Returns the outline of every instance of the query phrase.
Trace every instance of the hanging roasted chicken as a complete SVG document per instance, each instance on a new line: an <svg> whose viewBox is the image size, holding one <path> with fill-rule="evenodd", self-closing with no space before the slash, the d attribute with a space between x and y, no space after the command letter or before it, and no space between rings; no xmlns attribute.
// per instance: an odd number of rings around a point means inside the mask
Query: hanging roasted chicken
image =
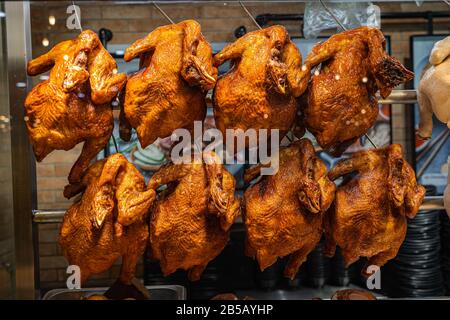
<svg viewBox="0 0 450 320"><path fill-rule="evenodd" d="M150 208L156 196L155 190L146 189L144 179L137 169L121 154L115 154L104 160L98 161L90 167L80 183L69 185L65 188L65 197L71 197L83 191L82 197L69 208L65 215L60 231L59 242L69 263L80 267L82 283L92 275L106 271L118 258L122 257L122 265L119 280L120 284L131 284L134 275L137 262L144 252L149 236L147 216Z"/></svg>
<svg viewBox="0 0 450 320"><path fill-rule="evenodd" d="M303 121L306 127L316 138L321 147L327 150L335 156L340 156L347 148L368 131L373 125L377 118L379 112L378 101L375 95L378 90L383 98L389 96L394 87L413 78L414 74L408 70L396 59L388 55L385 51L385 39L380 29L365 27L362 27L340 33L315 46L309 54L302 68L299 78L309 78L311 70L320 64L320 70L316 69L305 94L301 100L301 107L303 114Z"/></svg>
<svg viewBox="0 0 450 320"><path fill-rule="evenodd" d="M328 179L326 166L316 155L312 143L307 139L302 139L292 143L289 147L281 150L279 156L279 168L277 174L264 176L257 182L246 190L244 198L245 208L244 220L247 232L247 254L257 259L262 271L274 263L278 257L290 256L289 260L284 272L286 277L293 279L301 265L320 240L323 232L323 216L333 200L335 189L335 184ZM247 170L244 177L246 181L251 181L260 174L261 164Z"/></svg>
<svg viewBox="0 0 450 320"><path fill-rule="evenodd" d="M232 66L229 72L219 78L213 93L214 115L217 128L222 131L223 136L226 141L226 129L240 129L244 131L251 129L280 129L280 139L292 127L297 111L296 97L300 96L306 89L309 77L299 81L300 70L302 62L300 53L283 26L276 25L264 29L251 32L243 36L214 56L214 65L219 66L229 60Z"/></svg>
<svg viewBox="0 0 450 320"><path fill-rule="evenodd" d="M215 153L203 153L203 159L195 159L192 163L182 164L170 164L163 167L153 175L149 182L148 188L155 189L162 185L167 185L167 190L163 191L152 212L150 227L150 242L152 259L159 260L164 275L168 275L179 269L189 270L188 276L191 281L198 280L209 262L222 252L229 239L229 230L236 217L240 214L240 200L234 196L235 186L235 179L224 167Z"/></svg>
<svg viewBox="0 0 450 320"><path fill-rule="evenodd" d="M196 21L188 20L182 22L157 28L143 39L138 40L126 49L124 58L127 62L139 56L141 70L128 79L121 120L121 138L129 140L131 127L135 128L140 142L144 148L159 138L163 138L171 135L175 129L181 128L192 129L196 120L203 121L206 114L206 105L205 98L206 92L214 87L217 76L217 69L212 66L212 50L209 44L202 35L200 26Z"/></svg>
<svg viewBox="0 0 450 320"><path fill-rule="evenodd" d="M429 60L430 64L429 68L425 70L420 82L418 92L418 99L420 110L420 121L418 135L425 139L431 138L433 126L433 113L438 120L446 124L450 130L450 101L449 97L450 89L450 36L435 44L431 52Z"/></svg>
<svg viewBox="0 0 450 320"><path fill-rule="evenodd" d="M120 92L126 81L126 75L117 73L117 66L115 61L103 47L97 35L93 31L85 30L75 39L62 42L58 44L47 53L28 62L27 71L30 77L51 70L48 79L41 82L32 89L25 100L25 121L37 161L43 160L52 150L69 150L79 143L84 141L83 149L72 169L69 176L69 183L75 183L80 181L90 162L107 143L111 135L113 127L113 116L110 103L115 96Z"/></svg>
<svg viewBox="0 0 450 320"><path fill-rule="evenodd" d="M329 256L334 256L336 244L340 247L347 266L356 261L361 257L368 258L367 266L363 269L363 274L371 274L365 271L369 265L383 266L386 262L395 257L405 237L407 228L407 218L414 218L423 200L425 193L425 188L417 184L413 170L403 157L403 151L401 145L393 144L386 148L356 152L348 159L341 161L330 171L329 177L333 180L344 175L344 181L337 189L335 199L325 218L326 243L325 254ZM347 174L356 174L352 177Z"/></svg>

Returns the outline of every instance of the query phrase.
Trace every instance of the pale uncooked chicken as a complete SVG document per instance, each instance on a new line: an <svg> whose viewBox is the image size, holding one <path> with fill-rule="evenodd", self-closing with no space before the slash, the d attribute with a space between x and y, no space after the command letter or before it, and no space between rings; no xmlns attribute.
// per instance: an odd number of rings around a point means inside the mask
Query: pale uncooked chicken
<svg viewBox="0 0 450 320"><path fill-rule="evenodd" d="M212 51L211 47L202 34L200 25L195 20L187 20L179 23L160 27L153 31L144 38L138 40L126 49L124 58L126 62L139 57L142 70L128 78L121 119L120 136L125 140L129 140L131 127L135 128L140 142L143 148L153 143L157 138L164 138L170 136L175 129L182 128L193 130L194 121L203 121L206 114L206 104L205 100L206 92L214 87L217 76L217 70L212 64Z"/></svg>
<svg viewBox="0 0 450 320"><path fill-rule="evenodd" d="M134 166L121 154L114 154L108 158L94 163L88 170L80 183L68 185L65 190L65 196L71 197L84 190L82 197L69 208L65 215L60 231L59 242L69 263L80 267L81 275L81 282L84 283L91 275L103 272L110 268L119 257L123 257L119 280L122 285L129 285L133 279L137 262L144 252L148 239L149 234L147 222L148 212L156 197L156 192L152 189L146 190L144 178Z"/></svg>
<svg viewBox="0 0 450 320"><path fill-rule="evenodd" d="M27 96L25 102L25 119L29 135L37 161L42 161L52 150L69 150L79 143L84 141L83 149L69 175L69 183L75 183L80 181L91 160L102 150L107 143L111 135L113 127L113 115L110 103L125 85L127 75L117 73L117 66L115 61L102 45L98 37L93 31L85 30L77 38L59 43L47 53L28 62L27 71L29 75L33 76L50 70L49 79L41 82L33 88Z"/></svg>
<svg viewBox="0 0 450 320"><path fill-rule="evenodd" d="M433 113L438 120L446 124L450 130L450 101L449 97L450 93L450 36L449 36L435 44L431 52L429 60L430 65L423 75L420 82L418 92L418 99L420 110L420 121L418 134L421 138L426 139L430 138L432 134L433 124Z"/></svg>
<svg viewBox="0 0 450 320"><path fill-rule="evenodd" d="M168 275L179 269L189 270L188 276L191 281L199 280L202 273L209 262L221 253L228 241L230 228L235 219L240 213L240 200L234 196L235 186L234 177L228 172L214 153L203 153L203 159L195 159L191 163L166 165L156 172L149 181L148 188L155 189L162 185L167 185L168 187L159 198L152 212L150 227L150 245L152 258L159 261L164 275Z"/></svg>
<svg viewBox="0 0 450 320"><path fill-rule="evenodd" d="M425 188L417 184L414 171L403 157L403 151L400 145L394 144L382 149L366 150L355 153L349 158L341 161L330 170L329 177L333 180L344 175L344 182L337 189L334 201L326 215L325 222L326 245L325 254L333 257L337 244L341 249L347 267L362 257L367 257L368 261L363 270L363 275L371 274L366 270L369 265L382 266L388 261L396 256L399 249L405 238L407 227L407 218L414 218L423 200L425 193ZM356 176L347 176L352 173Z"/></svg>
<svg viewBox="0 0 450 320"><path fill-rule="evenodd" d="M278 257L290 256L284 272L285 276L289 278L294 278L301 264L305 261L307 256L316 246L323 234L323 216L334 198L335 184L328 179L326 166L316 155L312 143L307 139L302 139L294 142L288 147L281 150L279 156L279 169L275 175L267 175L246 190L244 198L245 210L243 215L247 233L246 253L257 260L262 271L274 263ZM250 181L260 175L262 165L258 165L247 170L244 177L246 181Z"/></svg>

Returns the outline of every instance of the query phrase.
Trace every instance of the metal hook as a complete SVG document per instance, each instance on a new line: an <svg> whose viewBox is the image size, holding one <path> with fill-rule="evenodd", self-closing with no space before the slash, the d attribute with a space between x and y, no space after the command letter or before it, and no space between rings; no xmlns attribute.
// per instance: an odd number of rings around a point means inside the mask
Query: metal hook
<svg viewBox="0 0 450 320"><path fill-rule="evenodd" d="M322 6L341 28L345 31L347 31L348 30L334 14L325 4L322 0L319 0ZM366 132L365 136L372 146L376 149L378 148L378 147L372 140Z"/></svg>
<svg viewBox="0 0 450 320"><path fill-rule="evenodd" d="M155 1L153 1L153 4L160 12L171 24L175 24L173 20L167 15L163 9L159 7Z"/></svg>
<svg viewBox="0 0 450 320"><path fill-rule="evenodd" d="M325 4L322 0L319 0L324 9L325 9L328 13L335 21L344 31L347 31L347 29L339 20L334 14Z"/></svg>
<svg viewBox="0 0 450 320"><path fill-rule="evenodd" d="M262 28L252 15L245 6L242 1L239 1L239 3L240 5L251 19L256 26L260 29L262 29Z"/></svg>
<svg viewBox="0 0 450 320"><path fill-rule="evenodd" d="M379 148L378 147L371 139L367 133L366 132L365 136L375 149Z"/></svg>
<svg viewBox="0 0 450 320"><path fill-rule="evenodd" d="M79 16L78 17L78 12L75 7L76 5L75 6L75 1L72 1L73 8L74 6L76 20L77 20L80 31L80 32L84 32L83 31L81 24L81 20Z"/></svg>

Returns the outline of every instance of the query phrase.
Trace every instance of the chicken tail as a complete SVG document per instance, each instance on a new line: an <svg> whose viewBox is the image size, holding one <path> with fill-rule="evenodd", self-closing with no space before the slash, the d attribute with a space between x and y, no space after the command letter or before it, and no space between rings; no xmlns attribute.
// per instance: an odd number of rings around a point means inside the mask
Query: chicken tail
<svg viewBox="0 0 450 320"><path fill-rule="evenodd" d="M414 77L414 73L403 66L400 61L393 57L385 55L382 59L378 61L374 68L373 74L375 78L378 88L380 89L380 93L383 98L387 98L393 88L405 82L412 80Z"/></svg>

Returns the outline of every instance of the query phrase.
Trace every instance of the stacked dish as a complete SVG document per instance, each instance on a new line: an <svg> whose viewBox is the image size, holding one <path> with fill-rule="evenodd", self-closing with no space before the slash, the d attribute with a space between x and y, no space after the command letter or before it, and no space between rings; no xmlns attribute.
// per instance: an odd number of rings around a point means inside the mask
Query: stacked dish
<svg viewBox="0 0 450 320"><path fill-rule="evenodd" d="M441 229L442 259L441 264L444 281L444 285L446 288L446 294L450 296L450 220L448 216L445 211L441 211Z"/></svg>
<svg viewBox="0 0 450 320"><path fill-rule="evenodd" d="M443 280L440 265L440 211L429 211L427 212L419 212L416 217L408 222L408 228L405 240L396 258L386 267L389 271L389 294L394 297L422 297L439 296L444 294Z"/></svg>
<svg viewBox="0 0 450 320"><path fill-rule="evenodd" d="M330 259L324 256L324 240L322 239L318 244L314 250L309 254L306 262L307 278L307 282L309 286L316 288L322 287L327 283L330 273Z"/></svg>

